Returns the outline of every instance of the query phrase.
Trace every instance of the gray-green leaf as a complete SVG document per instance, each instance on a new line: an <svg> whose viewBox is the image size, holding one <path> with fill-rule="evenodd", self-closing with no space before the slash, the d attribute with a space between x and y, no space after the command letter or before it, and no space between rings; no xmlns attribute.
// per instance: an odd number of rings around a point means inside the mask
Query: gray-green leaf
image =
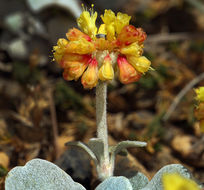
<svg viewBox="0 0 204 190"><path fill-rule="evenodd" d="M129 179L130 183L131 182L133 189L134 190L139 190L146 186L147 185L149 181L147 177L143 174L139 172L138 171L137 175L134 176Z"/></svg>
<svg viewBox="0 0 204 190"><path fill-rule="evenodd" d="M20 166L16 167L9 172L6 179L5 184L5 190L86 190L83 186L78 183L74 182L70 176L54 164L45 160L39 159L34 159L30 161L29 161L25 166L21 167Z"/></svg>
<svg viewBox="0 0 204 190"><path fill-rule="evenodd" d="M103 181L102 183L97 186L95 190L133 190L132 186L130 182L126 177L120 176L118 177L110 177Z"/></svg>

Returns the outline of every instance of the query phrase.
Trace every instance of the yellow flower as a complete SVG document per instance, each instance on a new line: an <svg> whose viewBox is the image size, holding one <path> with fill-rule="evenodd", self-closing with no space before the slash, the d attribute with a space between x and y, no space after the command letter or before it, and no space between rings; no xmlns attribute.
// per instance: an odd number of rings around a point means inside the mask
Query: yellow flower
<svg viewBox="0 0 204 190"><path fill-rule="evenodd" d="M107 39L110 40L114 40L116 38L115 33L119 34L124 26L128 25L131 18L131 16L129 16L126 14L120 13L122 12L117 13L117 17L116 17L114 12L110 10L105 10L105 11L104 15L101 15L101 19L102 19L105 25L106 35L107 33Z"/></svg>
<svg viewBox="0 0 204 190"><path fill-rule="evenodd" d="M94 12L93 9L93 4L92 6L91 13L88 11L84 10L80 16L77 20L77 21L79 28L80 28L87 34L92 38L95 38L95 36L97 32L97 28L95 24L97 16L97 12Z"/></svg>
<svg viewBox="0 0 204 190"><path fill-rule="evenodd" d="M163 178L163 182L164 190L200 190L200 189L196 183L192 180L185 178L184 177L180 175L175 173L176 174L170 173L172 174L164 174Z"/></svg>
<svg viewBox="0 0 204 190"><path fill-rule="evenodd" d="M110 55L109 57L109 53L104 59L104 60L103 64L99 70L99 74L97 75L99 75L99 79L103 81L110 80L112 80L114 76L114 73L112 65Z"/></svg>
<svg viewBox="0 0 204 190"><path fill-rule="evenodd" d="M195 89L195 91L197 95L196 99L202 102L204 102L204 87L199 87L201 88Z"/></svg>
<svg viewBox="0 0 204 190"><path fill-rule="evenodd" d="M115 18L116 20L115 13L113 11L109 10L105 10L105 11L104 15L101 15L101 19L102 19L105 25L106 35L107 33L107 39L110 40L114 40L115 38Z"/></svg>
<svg viewBox="0 0 204 190"><path fill-rule="evenodd" d="M150 67L151 62L144 56L136 57L138 56L129 55L131 56L127 56L127 59L130 64L138 71L141 73L144 73L148 71Z"/></svg>
<svg viewBox="0 0 204 190"><path fill-rule="evenodd" d="M93 59L91 59L89 63L89 65L87 69L82 76L81 80L82 84L85 89L91 89L97 85L98 79L98 63L95 58Z"/></svg>
<svg viewBox="0 0 204 190"><path fill-rule="evenodd" d="M137 57L141 56L141 55L143 52L142 46L141 46L136 42L133 43L127 46L123 46L120 50L121 55L122 54L129 55L137 56Z"/></svg>
<svg viewBox="0 0 204 190"><path fill-rule="evenodd" d="M123 28L125 26L129 25L129 22L131 18L131 16L126 15L128 14L124 14L120 12L116 14L118 15L117 16L115 22L115 30L117 34L119 34Z"/></svg>
<svg viewBox="0 0 204 190"><path fill-rule="evenodd" d="M65 51L66 46L68 45L68 41L65 39L60 38L59 40L58 38L57 46L55 46L53 47L54 53L53 52L54 56L54 60L59 63L63 56Z"/></svg>
<svg viewBox="0 0 204 190"><path fill-rule="evenodd" d="M115 18L115 14L112 10L108 10L106 9L103 16L102 14L101 17L102 21L106 24L109 24L115 22L116 16Z"/></svg>

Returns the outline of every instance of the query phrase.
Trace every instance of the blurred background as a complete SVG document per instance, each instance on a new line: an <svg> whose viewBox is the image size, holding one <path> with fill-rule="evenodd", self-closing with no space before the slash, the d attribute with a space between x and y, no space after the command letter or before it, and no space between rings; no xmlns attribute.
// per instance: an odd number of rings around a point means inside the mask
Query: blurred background
<svg viewBox="0 0 204 190"><path fill-rule="evenodd" d="M77 27L76 18L81 14L81 3L88 7L94 2L94 8L100 16L107 9L111 9L115 12L121 11L132 16L131 24L137 27L142 27L147 34L144 53L152 62L152 67L156 70L146 73L139 82L128 85L123 85L117 80L110 84L108 88L108 120L110 145L122 140L137 140L148 141L147 148L130 149L127 157L118 157L115 171L115 175L131 176L137 171L142 172L150 178L164 165L174 163L180 163L187 167L200 182L204 183L204 136L194 116L194 111L196 106L195 95L193 88L204 84L204 2L200 0L101 0L94 1L66 0L1 0L0 5L0 189L2 189L7 172L15 166L23 165L28 161L37 157L51 161L59 166L72 176L74 180L80 182L88 189L93 189L97 183L93 164L82 150L68 148L63 145L68 141L80 141L87 143L90 138L95 136L96 131L95 116L95 90L88 91L84 90L80 82L65 82L62 77L62 71L56 63L52 61L52 48L57 42L57 38L65 38L65 34L71 27ZM97 25L101 22L98 16Z"/></svg>

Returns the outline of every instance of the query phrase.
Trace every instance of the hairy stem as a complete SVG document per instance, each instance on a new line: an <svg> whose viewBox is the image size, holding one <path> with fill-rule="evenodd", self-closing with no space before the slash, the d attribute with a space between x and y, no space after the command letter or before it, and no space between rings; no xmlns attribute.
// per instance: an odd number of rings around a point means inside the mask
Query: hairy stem
<svg viewBox="0 0 204 190"><path fill-rule="evenodd" d="M108 138L107 121L106 107L107 89L107 85L105 82L101 82L97 85L96 90L96 114L97 132L97 137L101 139L103 139L102 140L104 144L104 157L105 159L109 159L108 146Z"/></svg>
<svg viewBox="0 0 204 190"><path fill-rule="evenodd" d="M99 83L96 87L96 114L97 132L97 138L101 139L103 141L104 147L103 157L99 160L100 163L98 167L98 172L99 178L104 178L108 177L112 175L112 169L110 166L109 154L108 139L107 119L106 101L107 95L107 84L104 82L99 82Z"/></svg>

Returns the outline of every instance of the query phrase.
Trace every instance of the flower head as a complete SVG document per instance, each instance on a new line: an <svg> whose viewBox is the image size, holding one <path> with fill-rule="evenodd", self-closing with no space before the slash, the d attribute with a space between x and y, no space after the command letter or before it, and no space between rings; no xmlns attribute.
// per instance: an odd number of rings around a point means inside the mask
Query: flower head
<svg viewBox="0 0 204 190"><path fill-rule="evenodd" d="M104 14L100 16L103 22L98 30L95 23L97 18L97 12L93 11L93 4L91 9L86 11L83 6L83 12L77 20L78 25L81 31L75 28L69 30L66 35L67 39L59 39L56 46L53 47L54 53L54 58L64 70L63 76L65 80L76 80L80 78L83 86L87 89L91 89L97 85L98 80L105 81L113 80L115 75L114 72L118 72L119 80L124 84L138 81L142 75L149 70L151 62L146 57L142 56L144 46L143 43L146 38L146 34L141 28L137 28L129 24L131 17L125 14L119 12L116 16L112 10L105 10Z"/></svg>
<svg viewBox="0 0 204 190"><path fill-rule="evenodd" d="M163 178L163 182L164 190L200 190L200 189L196 183L192 180L185 178L178 174L170 173L172 174L164 174Z"/></svg>

